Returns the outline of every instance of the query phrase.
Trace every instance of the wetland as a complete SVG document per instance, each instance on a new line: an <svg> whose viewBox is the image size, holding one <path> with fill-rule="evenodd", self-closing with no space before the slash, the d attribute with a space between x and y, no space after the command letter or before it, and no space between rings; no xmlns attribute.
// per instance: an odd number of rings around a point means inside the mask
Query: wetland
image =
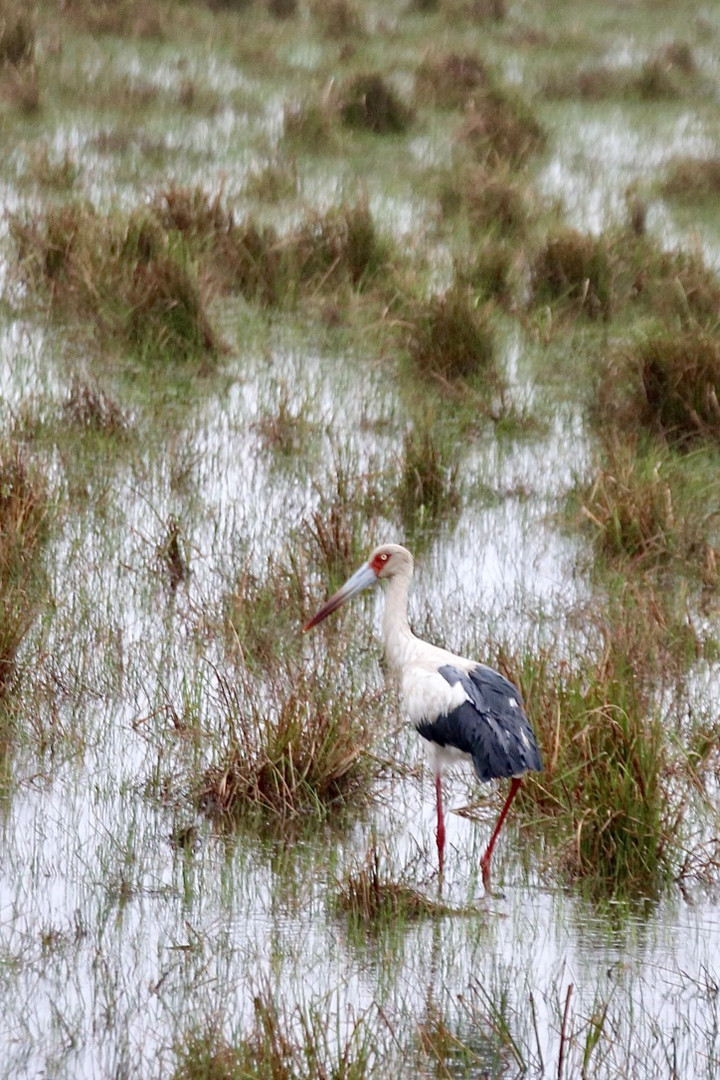
<svg viewBox="0 0 720 1080"><path fill-rule="evenodd" d="M549 1077L716 1077L720 1068L720 765L718 560L720 499L720 13L711 4L642 0L544 4L536 0L266 0L8 3L0 21L0 180L4 204L0 246L0 1077L327 1080ZM406 543L417 561L409 614L416 634L497 667L521 688L546 767L523 785L494 853L497 894L484 894L479 863L506 787L480 784L460 766L448 774L446 873L437 880L433 778L384 672L379 634L382 597L373 594L304 637L303 623L381 541Z"/></svg>

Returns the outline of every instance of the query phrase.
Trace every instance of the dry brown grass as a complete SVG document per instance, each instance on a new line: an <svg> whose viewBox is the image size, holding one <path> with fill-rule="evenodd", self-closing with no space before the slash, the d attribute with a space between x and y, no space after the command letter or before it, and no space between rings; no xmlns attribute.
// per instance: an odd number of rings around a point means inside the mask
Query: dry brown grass
<svg viewBox="0 0 720 1080"><path fill-rule="evenodd" d="M80 429L97 431L117 436L125 434L129 426L128 419L116 401L97 384L82 379L76 375L72 380L70 391L63 405L63 412L70 424Z"/></svg>

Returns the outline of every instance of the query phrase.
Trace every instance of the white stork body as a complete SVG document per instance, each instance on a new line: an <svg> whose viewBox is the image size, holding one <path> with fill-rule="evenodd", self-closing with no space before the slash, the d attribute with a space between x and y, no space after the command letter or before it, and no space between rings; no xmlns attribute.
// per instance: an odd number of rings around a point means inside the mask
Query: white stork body
<svg viewBox="0 0 720 1080"><path fill-rule="evenodd" d="M387 584L383 622L383 636L386 661L398 683L406 714L425 741L436 782L438 856L442 875L445 837L441 776L444 766L461 759L472 762L479 780L513 777L509 794L481 862L484 884L489 887L490 860L494 843L525 771L542 769L540 755L517 689L495 670L417 638L410 629L407 617L409 587L413 571L413 558L406 548L389 543L376 549L365 564L326 603L303 629L310 629L356 593L381 581Z"/></svg>

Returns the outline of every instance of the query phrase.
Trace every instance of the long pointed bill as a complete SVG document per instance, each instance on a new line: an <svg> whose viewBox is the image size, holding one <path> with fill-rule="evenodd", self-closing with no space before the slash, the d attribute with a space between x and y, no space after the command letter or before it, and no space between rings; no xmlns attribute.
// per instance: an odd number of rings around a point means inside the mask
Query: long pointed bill
<svg viewBox="0 0 720 1080"><path fill-rule="evenodd" d="M303 628L303 632L308 631L336 610L352 597L364 589L376 585L378 580L376 572L369 563L364 563L334 595L330 597L320 609L307 623Z"/></svg>

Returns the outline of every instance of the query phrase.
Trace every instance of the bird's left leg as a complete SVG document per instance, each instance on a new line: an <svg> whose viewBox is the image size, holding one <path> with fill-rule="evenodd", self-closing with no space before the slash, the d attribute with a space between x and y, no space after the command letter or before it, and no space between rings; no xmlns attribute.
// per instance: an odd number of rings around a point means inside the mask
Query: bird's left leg
<svg viewBox="0 0 720 1080"><path fill-rule="evenodd" d="M445 829L442 796L442 786L441 773L438 771L436 775L436 796L437 818L437 827L436 836L437 842L440 879L443 874L444 859Z"/></svg>
<svg viewBox="0 0 720 1080"><path fill-rule="evenodd" d="M492 852L497 838L499 834L512 802L521 784L521 777L513 777L511 783L510 790L507 797L500 814L486 850L481 860L481 867L483 883L486 890L490 891L490 867Z"/></svg>

